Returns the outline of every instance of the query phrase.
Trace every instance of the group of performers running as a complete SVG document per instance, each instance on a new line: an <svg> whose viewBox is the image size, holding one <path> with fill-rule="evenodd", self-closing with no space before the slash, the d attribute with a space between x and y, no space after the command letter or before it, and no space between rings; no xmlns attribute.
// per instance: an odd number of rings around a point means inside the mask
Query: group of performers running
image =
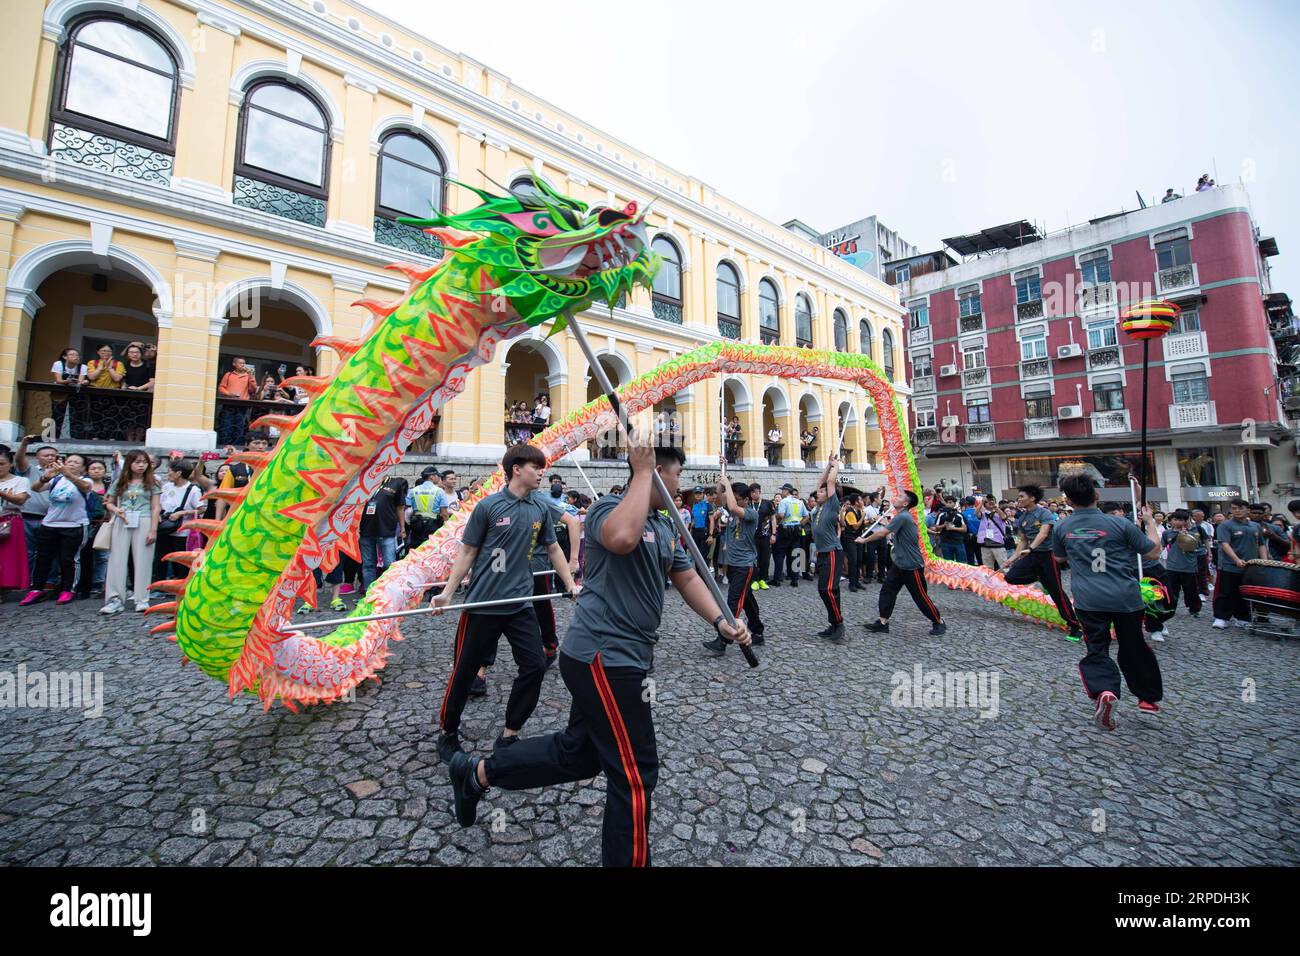
<svg viewBox="0 0 1300 956"><path fill-rule="evenodd" d="M721 657L729 645L762 644L765 630L754 587L758 509L746 483L719 481L718 499L727 512L727 601L737 623L730 625L684 546L671 515L684 461L682 450L629 443L630 478L622 493L603 496L592 504L581 527L560 500L539 491L546 463L543 452L526 443L509 448L502 462L508 484L476 505L464 527L461 548L443 589L431 600L436 613L447 607L468 573L469 588L456 630L453 665L438 716L438 754L448 766L456 818L463 827L474 824L478 804L490 786L516 791L607 776L601 859L606 866L648 865L650 804L660 768L647 686L664 605L665 579L716 633L705 648ZM1041 505L1042 491L1029 485L1021 489L1023 542L1004 570L1010 583L1040 582L1074 635L1088 642L1079 671L1101 727L1114 730L1121 671L1142 712L1155 713L1162 695L1159 666L1144 639L1136 557L1154 560L1162 550L1162 533L1145 508L1142 527L1097 509L1097 490L1091 478L1076 475L1060 483L1074 511L1062 520ZM903 489L890 502L892 510L852 541L870 546L891 540L892 560L881 585L877 617L863 626L873 634L887 634L898 594L905 588L936 636L947 628L927 588L913 492ZM817 552L817 587L828 621L818 636L834 644L847 643L839 584L845 555L840 531L839 461L832 456L817 481L812 533ZM505 636L518 669L507 700L504 726L488 758L465 753L459 735L461 716L477 674L494 660L500 637ZM526 739L520 732L537 705L545 672L556 663L573 702L565 729ZM576 607L561 647L549 600L551 571ZM1070 561L1073 603L1062 587L1058 561ZM585 540L584 584L575 583L579 542ZM669 498L661 500L651 478L657 470ZM1119 645L1119 667L1109 656L1112 632ZM567 554L557 539L557 525L567 540Z"/></svg>

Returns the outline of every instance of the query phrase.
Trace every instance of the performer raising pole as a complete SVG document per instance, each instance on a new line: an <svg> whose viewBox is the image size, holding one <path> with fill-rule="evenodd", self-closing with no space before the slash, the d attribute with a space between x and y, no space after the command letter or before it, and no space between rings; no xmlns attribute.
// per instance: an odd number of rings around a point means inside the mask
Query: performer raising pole
<svg viewBox="0 0 1300 956"><path fill-rule="evenodd" d="M726 458L724 454L720 459L721 477L717 484L718 505L727 509L733 518L722 533L727 536L728 591L727 602L738 620L744 610L754 645L764 644L764 629L756 596L750 586L756 574L757 549L755 539L759 522L758 511L750 496L750 487L743 482L727 483ZM728 641L720 635L704 643L704 647L717 656L724 655Z"/></svg>
<svg viewBox="0 0 1300 956"><path fill-rule="evenodd" d="M839 529L840 500L837 485L839 470L839 458L832 453L813 493L818 507L812 518L814 543L817 549L818 593L826 609L828 625L816 635L837 644L848 643L844 631L839 585L839 577L844 565L844 556Z"/></svg>

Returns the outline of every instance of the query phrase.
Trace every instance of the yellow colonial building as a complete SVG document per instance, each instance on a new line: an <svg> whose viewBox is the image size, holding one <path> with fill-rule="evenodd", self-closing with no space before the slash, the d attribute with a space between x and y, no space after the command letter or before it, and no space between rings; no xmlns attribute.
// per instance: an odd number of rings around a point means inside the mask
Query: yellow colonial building
<svg viewBox="0 0 1300 956"><path fill-rule="evenodd" d="M256 412L256 405L218 393L218 384L237 356L246 359L260 382L306 367L329 373L334 353L309 345L319 335L358 335L369 314L351 304L361 298L389 299L405 290L405 279L384 266L398 260L429 266L441 254L436 241L396 221L396 216L468 208L475 198L448 179L491 189L537 175L590 204L656 200L648 220L654 248L665 260L653 294L640 290L616 310L593 309L584 324L611 378L620 384L677 354L722 337L870 353L904 389L900 309L895 291L800 237L718 195L711 187L520 89L493 68L448 50L357 4L324 0L12 0L0 40L0 261L6 291L0 334L0 441L40 432L67 447L142 441L154 449L206 450L238 436L220 434L225 416ZM792 382L738 375L721 388L698 386L676 396L675 410L688 454L696 465L718 460L720 411L740 420L743 464L799 466L799 432L818 428L817 458L824 458L847 415L846 441L861 468L881 443L867 398L829 381ZM545 338L545 328L513 341L476 372L417 450L443 459L498 460L508 437L507 406L547 393L555 421L596 395L595 384L572 337ZM132 342L156 346L152 390L116 394L58 384L65 349L77 349L83 364L107 344L118 360ZM782 430L782 447L763 449L772 428Z"/></svg>

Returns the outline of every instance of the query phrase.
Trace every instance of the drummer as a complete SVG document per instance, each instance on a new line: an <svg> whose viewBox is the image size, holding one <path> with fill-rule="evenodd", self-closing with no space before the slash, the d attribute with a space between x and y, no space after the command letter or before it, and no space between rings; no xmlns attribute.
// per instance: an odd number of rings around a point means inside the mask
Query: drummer
<svg viewBox="0 0 1300 956"><path fill-rule="evenodd" d="M1230 620L1234 620L1235 625L1243 628L1249 626L1249 609L1239 593L1244 571L1249 560L1266 559L1267 555L1260 526L1248 518L1248 503L1239 497L1229 501L1229 519L1219 524L1216 536L1219 545L1218 574L1213 594L1214 629L1226 629Z"/></svg>

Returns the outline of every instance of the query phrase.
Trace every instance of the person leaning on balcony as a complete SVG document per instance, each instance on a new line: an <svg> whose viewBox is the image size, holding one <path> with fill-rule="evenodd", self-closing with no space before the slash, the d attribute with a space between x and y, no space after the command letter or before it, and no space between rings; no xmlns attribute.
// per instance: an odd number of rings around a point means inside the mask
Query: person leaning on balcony
<svg viewBox="0 0 1300 956"><path fill-rule="evenodd" d="M97 351L97 358L90 361L87 366L87 384L91 387L101 389L122 389L125 378L125 367L122 362L115 360L112 347L104 343ZM94 410L99 412L92 421L88 414L89 434L96 440L120 440L122 431L121 424L123 410L115 399L105 397L96 400Z"/></svg>
<svg viewBox="0 0 1300 956"><path fill-rule="evenodd" d="M51 405L55 436L62 430L65 413L69 413L68 430L64 437L76 439L82 437L82 426L84 419L83 399L79 393L74 393L72 397L61 398L51 395ZM73 348L67 348L60 354L60 358L51 366L51 373L56 384L69 386L77 389L86 384L87 367L82 364L79 351Z"/></svg>
<svg viewBox="0 0 1300 956"><path fill-rule="evenodd" d="M219 394L224 397L244 401L253 400L257 393L257 384L254 370L248 366L245 357L234 357L231 369L221 378L218 388ZM247 424L247 409L235 406L228 406L222 409L219 442L236 444L242 442Z"/></svg>

